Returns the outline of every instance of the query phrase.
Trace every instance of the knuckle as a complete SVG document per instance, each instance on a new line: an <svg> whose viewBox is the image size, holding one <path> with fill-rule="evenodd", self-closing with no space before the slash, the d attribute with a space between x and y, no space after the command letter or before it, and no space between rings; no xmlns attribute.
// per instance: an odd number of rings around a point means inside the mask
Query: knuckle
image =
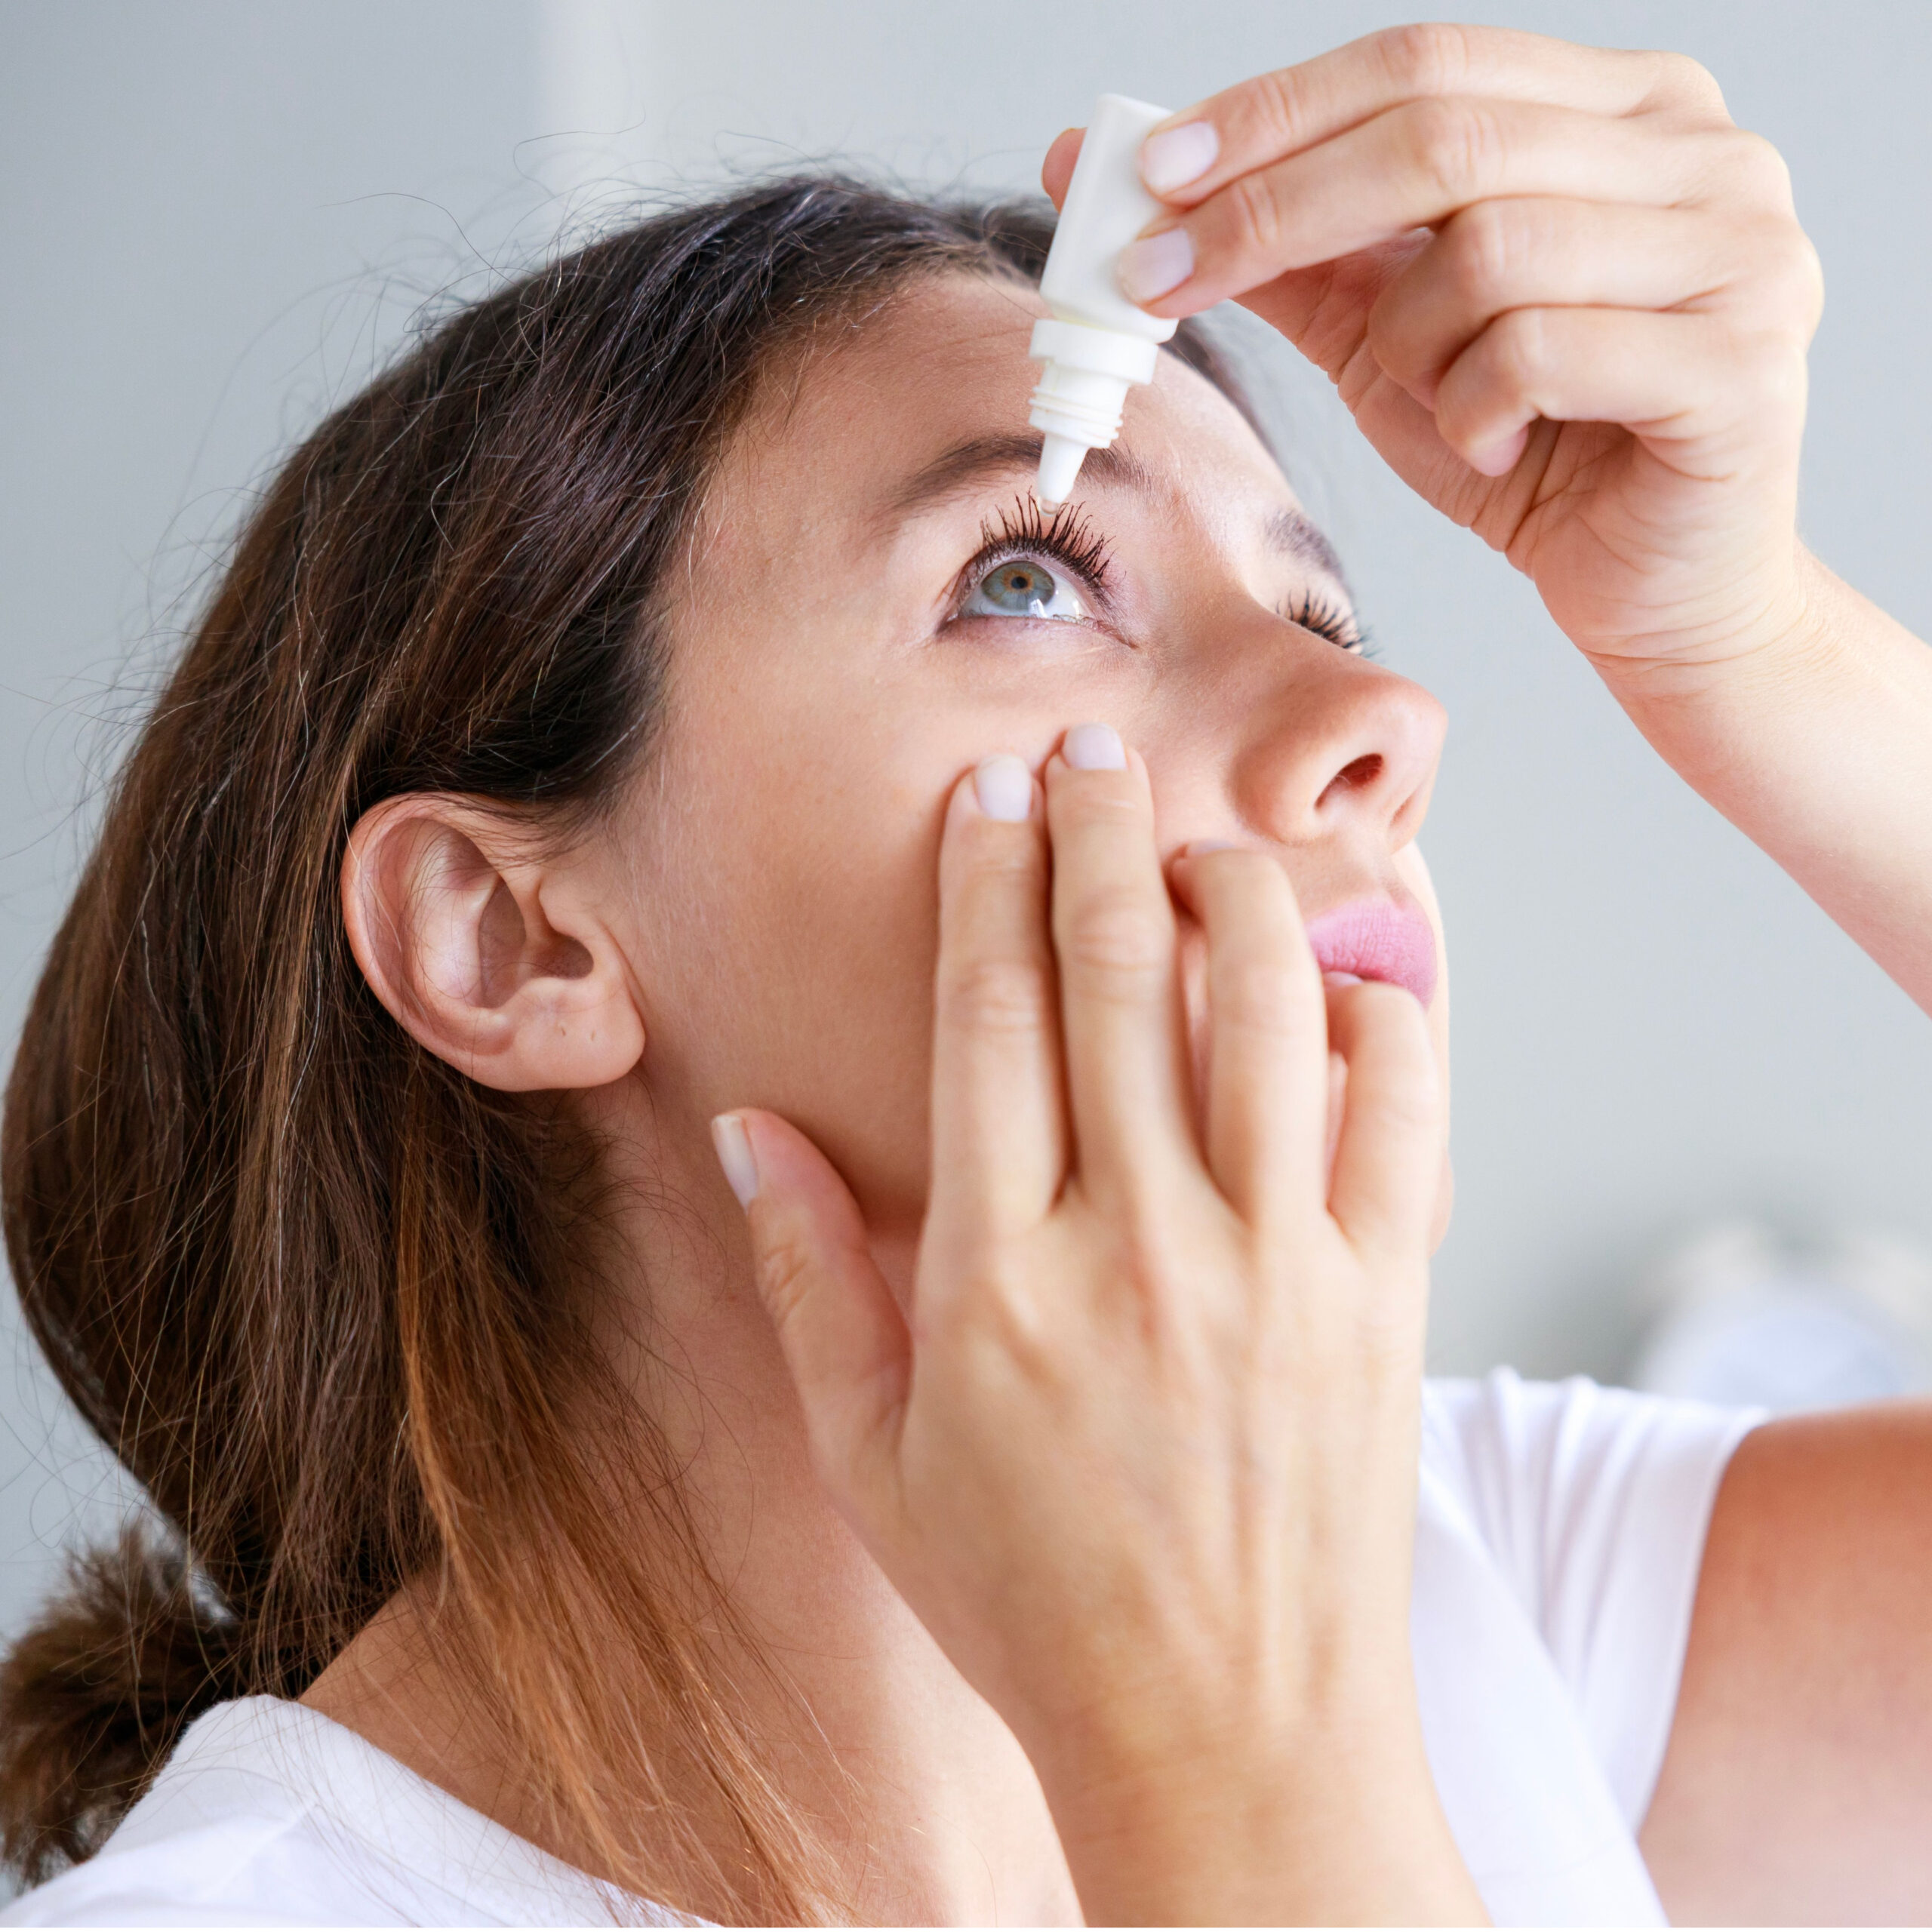
<svg viewBox="0 0 1932 1932"><path fill-rule="evenodd" d="M1675 51L1660 51L1646 56L1654 76L1647 97L1648 103L1662 106L1689 109L1700 115L1723 116L1727 111L1721 87L1710 72L1692 57Z"/></svg>
<svg viewBox="0 0 1932 1932"><path fill-rule="evenodd" d="M1754 279L1761 288L1764 311L1779 321L1800 340L1807 341L1822 309L1824 291L1822 264L1811 240L1795 223L1776 219L1755 226L1743 238L1744 252Z"/></svg>
<svg viewBox="0 0 1932 1932"><path fill-rule="evenodd" d="M943 976L940 989L943 1022L970 1032L1004 1036L1037 1033L1044 1026L1050 995L1046 973L1038 962L1021 958L983 958L955 964Z"/></svg>
<svg viewBox="0 0 1932 1932"><path fill-rule="evenodd" d="M782 1335L794 1326L810 1295L816 1267L815 1257L808 1243L795 1229L782 1226L770 1234L760 1249L757 1269L761 1296L773 1324Z"/></svg>
<svg viewBox="0 0 1932 1932"><path fill-rule="evenodd" d="M1432 1087L1418 1075L1415 1078L1391 1082L1377 1097L1376 1109L1383 1130L1407 1137L1432 1135L1438 1128L1439 1112Z"/></svg>
<svg viewBox="0 0 1932 1932"><path fill-rule="evenodd" d="M1384 30L1374 37L1375 48L1388 78L1404 92L1422 95L1447 94L1457 91L1467 83L1473 62L1469 34L1463 27L1447 23L1422 23L1403 25Z"/></svg>
<svg viewBox="0 0 1932 1932"><path fill-rule="evenodd" d="M1061 955L1069 969L1087 977L1134 987L1162 974L1166 965L1167 937L1152 908L1134 894L1115 891L1092 894L1077 903L1067 913L1061 938Z"/></svg>
<svg viewBox="0 0 1932 1932"><path fill-rule="evenodd" d="M1547 332L1541 311L1520 309L1497 318L1486 333L1486 360L1491 392L1500 390L1510 402L1529 401L1540 385L1547 358Z"/></svg>
<svg viewBox="0 0 1932 1932"><path fill-rule="evenodd" d="M1294 67L1271 70L1254 78L1243 91L1243 104L1258 143L1265 152L1300 146L1306 125L1305 95Z"/></svg>
<svg viewBox="0 0 1932 1932"><path fill-rule="evenodd" d="M1281 214L1266 170L1242 175L1225 191L1226 207L1237 246L1244 254L1266 258L1275 251L1281 232Z"/></svg>
<svg viewBox="0 0 1932 1932"><path fill-rule="evenodd" d="M1117 1221L1115 1241L1108 1260L1108 1279L1144 1315L1187 1299L1187 1284L1199 1278L1198 1266L1190 1268L1177 1251L1168 1202L1137 1198L1121 1204Z"/></svg>
<svg viewBox="0 0 1932 1932"><path fill-rule="evenodd" d="M1214 973L1210 992L1215 1020L1250 1034L1283 1037L1294 1031L1294 1016L1300 977L1288 961L1275 958L1251 956L1221 961Z"/></svg>
<svg viewBox="0 0 1932 1932"><path fill-rule="evenodd" d="M1432 97L1416 101L1404 109L1408 164L1423 184L1446 205L1459 206L1477 198L1493 172L1501 144L1500 128L1494 113L1484 104L1469 100Z"/></svg>
<svg viewBox="0 0 1932 1932"><path fill-rule="evenodd" d="M1512 284L1518 258L1519 224L1509 212L1509 203L1481 202L1454 217L1445 234L1446 263L1453 288L1468 306L1482 312Z"/></svg>
<svg viewBox="0 0 1932 1932"><path fill-rule="evenodd" d="M951 1321L946 1340L963 1343L1015 1365L1035 1380L1047 1380L1056 1351L1048 1308L1023 1271L1008 1264L1004 1257L994 1254L983 1257L960 1284L960 1292L948 1298ZM915 1334L915 1343L926 1337Z"/></svg>
<svg viewBox="0 0 1932 1932"><path fill-rule="evenodd" d="M969 908L1001 903L1017 887L1030 888L1040 870L1039 860L1029 841L998 835L1027 829L1001 822L984 820L973 826L961 871Z"/></svg>
<svg viewBox="0 0 1932 1932"><path fill-rule="evenodd" d="M1789 168L1779 149L1766 137L1749 131L1732 129L1719 137L1718 174L1721 183L1749 202L1786 211L1792 207L1792 181Z"/></svg>

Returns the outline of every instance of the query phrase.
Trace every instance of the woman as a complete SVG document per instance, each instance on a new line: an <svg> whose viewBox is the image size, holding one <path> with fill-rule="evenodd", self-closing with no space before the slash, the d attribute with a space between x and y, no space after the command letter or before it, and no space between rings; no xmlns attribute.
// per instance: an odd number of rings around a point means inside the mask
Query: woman
<svg viewBox="0 0 1932 1932"><path fill-rule="evenodd" d="M66 1385L183 1539L97 1558L9 1663L3 1778L9 1850L29 1873L94 1855L13 1909L18 1920L509 1921L660 1915L913 1919L1643 1918L1680 1914L1905 1916L1928 1903L1912 1820L1930 1785L1922 1518L1932 1427L1917 1411L1774 1426L1579 1387L1419 1388L1426 1254L1447 1213L1440 927L1415 844L1441 742L1435 702L1360 655L1343 578L1192 328L1061 514L1030 501L1026 350L1043 228L810 181L753 191L620 234L451 319L290 460L130 761L30 1016L6 1112L8 1236L30 1318ZM1792 528L1804 364L1818 283L1779 168L1691 65L1478 29L1383 35L1177 115L1144 152L1172 215L1122 266L1157 314L1239 296L1330 373L1367 435L1417 489L1510 556L1662 753L1932 1006L1932 676L1924 650L1804 555Z"/></svg>

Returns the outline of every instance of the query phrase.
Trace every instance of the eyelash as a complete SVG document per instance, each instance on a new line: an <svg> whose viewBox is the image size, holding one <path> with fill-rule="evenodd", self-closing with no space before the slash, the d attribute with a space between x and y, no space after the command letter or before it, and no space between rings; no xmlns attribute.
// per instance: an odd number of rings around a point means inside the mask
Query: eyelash
<svg viewBox="0 0 1932 1932"><path fill-rule="evenodd" d="M1304 591L1281 614L1289 622L1324 638L1354 655L1373 656L1367 637L1355 617L1343 605L1313 593Z"/></svg>
<svg viewBox="0 0 1932 1932"><path fill-rule="evenodd" d="M962 582L972 584L998 565L1019 554L1038 554L1053 558L1084 581L1104 601L1110 579L1110 553L1106 543L1084 512L1071 505L1061 505L1048 516L1035 500L1017 497L1011 506L1001 511L996 525L990 518L982 523L982 546L962 574Z"/></svg>
<svg viewBox="0 0 1932 1932"><path fill-rule="evenodd" d="M1106 598L1111 573L1110 550L1084 511L1063 504L1047 515L1035 499L1016 497L1012 505L1001 511L997 524L989 519L982 523L982 546L962 574L961 581L970 583L1017 554L1035 553L1051 557L1083 579L1103 601ZM1287 620L1355 655L1374 656L1367 635L1345 606L1312 592L1303 592L1281 614Z"/></svg>

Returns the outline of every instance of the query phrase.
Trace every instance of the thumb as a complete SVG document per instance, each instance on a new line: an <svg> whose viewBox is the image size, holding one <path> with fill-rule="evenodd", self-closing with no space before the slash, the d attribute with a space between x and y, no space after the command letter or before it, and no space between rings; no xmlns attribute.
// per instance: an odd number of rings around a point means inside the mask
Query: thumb
<svg viewBox="0 0 1932 1932"><path fill-rule="evenodd" d="M750 1109L719 1115L711 1123L715 1146L727 1177L746 1211L758 1293L772 1322L803 1409L815 1466L835 1502L863 1528L875 1525L888 1506L911 1365L910 1335L896 1300L873 1260L857 1206L841 1176L811 1140L777 1115Z"/></svg>

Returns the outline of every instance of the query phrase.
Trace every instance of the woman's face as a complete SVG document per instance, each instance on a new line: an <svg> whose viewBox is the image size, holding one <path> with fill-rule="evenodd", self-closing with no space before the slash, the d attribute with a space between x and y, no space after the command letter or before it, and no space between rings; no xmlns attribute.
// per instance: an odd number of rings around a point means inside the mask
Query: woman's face
<svg viewBox="0 0 1932 1932"><path fill-rule="evenodd" d="M1229 404L1170 356L1150 388L1133 392L1115 449L1089 457L1068 510L1044 518L1030 496L1038 439L1027 427L1029 329L1041 309L1026 291L964 275L930 282L807 358L767 394L722 460L670 591L671 680L664 735L617 823L632 900L611 921L635 973L655 1131L703 1136L711 1115L749 1104L787 1115L833 1159L882 1238L915 1230L924 1199L937 854L945 801L959 777L989 753L1015 752L1038 768L1072 724L1106 721L1147 760L1164 858L1197 838L1241 841L1278 852L1309 920L1355 901L1425 911L1439 946L1439 922L1415 840L1438 760L1444 715L1421 688L1353 653L1346 594L1276 466ZM1431 1008L1439 1050L1446 1054L1446 998L1438 978Z"/></svg>

